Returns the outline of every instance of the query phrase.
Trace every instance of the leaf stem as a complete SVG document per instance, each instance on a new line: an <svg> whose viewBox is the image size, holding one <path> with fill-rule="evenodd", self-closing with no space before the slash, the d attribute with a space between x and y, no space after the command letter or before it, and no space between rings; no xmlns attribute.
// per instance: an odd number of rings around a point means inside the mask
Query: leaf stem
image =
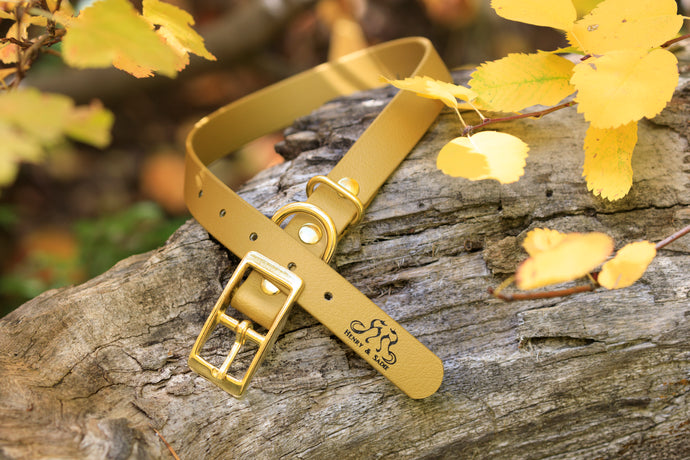
<svg viewBox="0 0 690 460"><path fill-rule="evenodd" d="M459 110L456 105L455 110L455 111L460 121L463 126L464 130L465 130L468 128L466 123L461 115Z"/></svg>
<svg viewBox="0 0 690 460"><path fill-rule="evenodd" d="M481 128L493 123L509 121L525 118L539 118L555 111L575 105L575 101L572 100L544 110L521 114L504 117L490 118L484 118L479 124L467 126L463 131L463 135L469 135L473 130Z"/></svg>
<svg viewBox="0 0 690 460"><path fill-rule="evenodd" d="M686 34L681 36L680 36L673 39L669 40L661 45L661 48L666 48L676 43L686 39L690 38L690 34Z"/></svg>

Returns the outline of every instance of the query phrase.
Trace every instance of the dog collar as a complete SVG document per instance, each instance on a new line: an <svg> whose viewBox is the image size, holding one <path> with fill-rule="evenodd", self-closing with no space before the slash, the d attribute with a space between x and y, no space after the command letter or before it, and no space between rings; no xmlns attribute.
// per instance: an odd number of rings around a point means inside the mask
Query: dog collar
<svg viewBox="0 0 690 460"><path fill-rule="evenodd" d="M443 365L441 360L333 269L328 263L343 232L358 221L378 190L425 133L442 108L442 103L405 92L398 93L377 117L327 176L316 176L307 183L307 201L287 204L270 219L246 202L209 171L208 165L260 136L281 129L335 97L380 86L382 76L391 79L420 75L450 81L449 72L429 41L423 38L406 38L378 45L313 68L231 103L199 121L189 134L186 145L185 201L192 215L217 240L242 260L221 295L192 349L188 363L192 369L234 396L242 395L261 362L279 335L292 305L296 302L411 398L425 398L437 390L443 378ZM215 366L201 356L202 348L215 328L223 326L235 332L235 340L223 365ZM249 341L259 347L248 367L238 375L231 366L239 352ZM242 320L229 316L229 306L249 319ZM251 320L266 329L252 326Z"/></svg>

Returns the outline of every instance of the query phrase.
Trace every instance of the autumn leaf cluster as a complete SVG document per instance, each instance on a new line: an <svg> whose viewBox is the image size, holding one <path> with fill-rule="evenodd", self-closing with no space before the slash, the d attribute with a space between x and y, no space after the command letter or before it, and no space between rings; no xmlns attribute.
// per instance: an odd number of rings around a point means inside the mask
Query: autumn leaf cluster
<svg viewBox="0 0 690 460"><path fill-rule="evenodd" d="M76 14L67 0L26 1L0 2L0 20L11 22L4 38L0 39L0 60L4 65L0 70L0 135L0 186L9 184L15 179L19 162L37 162L42 160L49 148L69 138L103 148L109 144L113 115L97 102L86 106L77 106L65 96L20 88L20 84L27 71L42 53L59 54L67 65L77 68L101 68L113 66L139 78L148 77L157 74L173 77L188 65L190 53L215 61L214 56L206 49L203 40L193 29L194 21L191 15L173 5L157 0L144 0L140 14L128 0L100 0ZM61 51L56 50L56 44L61 44Z"/></svg>
<svg viewBox="0 0 690 460"><path fill-rule="evenodd" d="M630 286L640 278L656 255L656 245L646 241L630 243L619 250L614 257L607 261L614 248L614 243L611 237L601 232L581 233L562 233L555 230L541 228L530 231L522 243L529 256L518 268L515 276L516 284L519 289L528 290L569 281L590 275L601 265L601 270L596 273L596 283L608 289L618 289Z"/></svg>
<svg viewBox="0 0 690 460"><path fill-rule="evenodd" d="M511 54L499 60L484 63L473 72L468 87L441 82L425 77L393 81L394 86L441 100L456 110L469 106L477 112L485 125L490 123L481 111L516 113L535 106L575 105L589 125L583 145L585 156L583 172L589 190L605 199L617 200L625 196L632 186L632 154L637 141L637 122L657 115L670 100L678 82L677 59L663 45L676 37L683 23L674 0L605 0L579 20L572 0L492 0L491 5L498 15L508 19L534 25L550 27L562 31L571 46L566 49L525 54ZM489 130L472 135L473 126L465 127L466 134L451 141L439 153L437 165L445 174L477 180L491 178L507 184L523 175L528 146L512 135ZM580 58L574 62L562 56L563 52L580 54Z"/></svg>
<svg viewBox="0 0 690 460"><path fill-rule="evenodd" d="M491 5L498 15L511 20L561 30L571 46L565 49L524 54L511 54L499 60L483 63L472 74L467 87L423 77L389 81L395 86L425 97L438 99L456 112L463 126L463 135L452 140L439 151L437 166L446 174L473 180L494 179L502 183L515 182L522 176L529 147L514 135L496 131L474 131L493 122L542 115L554 110L575 105L589 125L583 144L585 156L583 170L588 189L596 195L609 200L619 200L631 189L633 173L631 160L637 140L638 120L656 116L671 99L679 78L676 57L663 46L676 37L684 22L674 0L604 0L580 19L572 0L492 0ZM603 233L563 233L547 229L537 229L528 233L523 245L529 256L518 268L514 278L518 289L529 290L588 277L594 286L616 289L629 286L640 278L657 253L655 245L645 240L624 246L612 259L614 241ZM476 126L467 126L459 110L468 108L475 111L482 121ZM512 115L489 119L482 112L505 112ZM580 57L574 60L563 57L564 52ZM548 107L534 110L535 106Z"/></svg>

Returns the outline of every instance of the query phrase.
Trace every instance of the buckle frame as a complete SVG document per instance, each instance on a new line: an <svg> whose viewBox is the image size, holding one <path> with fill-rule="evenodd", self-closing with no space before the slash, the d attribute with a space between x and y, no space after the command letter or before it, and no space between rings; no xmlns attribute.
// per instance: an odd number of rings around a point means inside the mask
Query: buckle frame
<svg viewBox="0 0 690 460"><path fill-rule="evenodd" d="M219 387L236 397L241 397L257 369L275 342L286 321L288 313L302 291L303 285L302 279L286 268L257 252L251 250L243 258L230 279L205 323L191 351L188 361L190 368ZM240 321L225 314L235 289L241 284L245 274L250 268L256 271L276 286L281 287L287 297L266 334L262 335L254 330L250 321ZM216 367L201 357L200 352L212 333L218 325L222 325L235 332L235 341L221 367ZM231 365L248 339L259 346L249 366L241 378L236 378L228 374Z"/></svg>

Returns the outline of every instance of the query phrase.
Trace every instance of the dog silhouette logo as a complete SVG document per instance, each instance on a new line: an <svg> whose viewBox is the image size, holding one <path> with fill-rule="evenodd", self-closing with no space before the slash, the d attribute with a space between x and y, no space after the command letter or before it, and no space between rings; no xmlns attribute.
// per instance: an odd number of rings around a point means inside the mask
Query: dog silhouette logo
<svg viewBox="0 0 690 460"><path fill-rule="evenodd" d="M360 335L360 339L365 343L371 345L378 354L381 360L389 365L394 365L397 359L395 354L391 349L398 341L398 336L395 330L387 325L386 322L380 319L374 319L368 326L359 320L355 320L350 323L350 330L354 333Z"/></svg>

